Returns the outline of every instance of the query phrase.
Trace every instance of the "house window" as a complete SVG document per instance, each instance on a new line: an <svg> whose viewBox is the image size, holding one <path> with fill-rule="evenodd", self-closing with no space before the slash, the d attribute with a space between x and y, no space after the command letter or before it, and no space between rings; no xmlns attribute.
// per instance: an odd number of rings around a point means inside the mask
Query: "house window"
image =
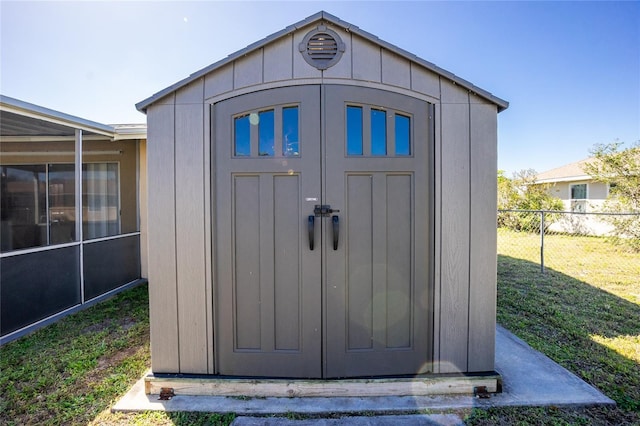
<svg viewBox="0 0 640 426"><path fill-rule="evenodd" d="M48 211L49 245L65 243L77 241L76 231L75 188L75 168L74 164L49 164L47 173L48 189Z"/></svg>
<svg viewBox="0 0 640 426"><path fill-rule="evenodd" d="M83 165L83 235L84 239L92 239L116 235L120 233L119 175L118 163L89 163Z"/></svg>
<svg viewBox="0 0 640 426"><path fill-rule="evenodd" d="M47 165L22 165L0 166L0 191L1 201L0 212L1 222L0 237L2 252L13 250L48 245L47 192Z"/></svg>
<svg viewBox="0 0 640 426"><path fill-rule="evenodd" d="M571 210L574 212L585 212L586 210L587 188L587 184L575 184L570 186L571 198Z"/></svg>
<svg viewBox="0 0 640 426"><path fill-rule="evenodd" d="M76 232L76 214L75 175L74 164L7 165L0 166L1 220L0 240L2 252L79 241ZM119 170L118 163L88 163L82 165L83 179L83 193L82 198L84 239L90 239L120 234Z"/></svg>
<svg viewBox="0 0 640 426"><path fill-rule="evenodd" d="M572 200L577 199L586 199L587 197L587 185L585 184L574 184L576 185L571 185L571 198Z"/></svg>

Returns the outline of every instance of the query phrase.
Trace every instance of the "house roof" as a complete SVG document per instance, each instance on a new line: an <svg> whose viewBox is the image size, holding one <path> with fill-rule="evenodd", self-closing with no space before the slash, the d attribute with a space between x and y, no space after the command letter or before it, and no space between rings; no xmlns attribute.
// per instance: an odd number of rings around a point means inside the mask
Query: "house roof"
<svg viewBox="0 0 640 426"><path fill-rule="evenodd" d="M583 170L583 166L588 163L593 162L594 158L588 158L540 173L536 177L536 182L539 183L567 182L572 181L591 180L593 178Z"/></svg>
<svg viewBox="0 0 640 426"><path fill-rule="evenodd" d="M508 102L439 67L432 63L420 58L413 54L387 42L363 30L324 11L321 11L309 17L289 26L230 55L226 58L210 65L192 74L188 77L166 88L146 99L136 104L136 108L142 112L146 112L147 107L169 94L174 92L201 77L239 58L299 29L321 20L343 28L380 46L433 72L445 77L485 99L497 105L499 112L509 107Z"/></svg>
<svg viewBox="0 0 640 426"><path fill-rule="evenodd" d="M146 139L146 124L124 125L108 125L85 119L6 96L0 94L0 138L7 139L38 140L42 138L74 138L76 129L82 130L84 135L106 137L112 140L135 139Z"/></svg>

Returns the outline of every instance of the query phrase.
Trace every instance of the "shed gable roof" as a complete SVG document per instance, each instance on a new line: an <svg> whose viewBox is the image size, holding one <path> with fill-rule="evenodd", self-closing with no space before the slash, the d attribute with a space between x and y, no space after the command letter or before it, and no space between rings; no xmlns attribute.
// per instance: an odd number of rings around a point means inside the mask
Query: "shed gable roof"
<svg viewBox="0 0 640 426"><path fill-rule="evenodd" d="M136 104L136 108L143 113L150 105L196 80L229 63L269 44L300 29L321 21L340 27L400 56L456 83L492 103L498 106L498 112L506 109L509 105L507 101L499 98L450 72L443 69L407 51L380 39L376 36L363 30L324 11L321 11L309 17L289 26L230 55L226 58L212 64L198 71L142 101Z"/></svg>

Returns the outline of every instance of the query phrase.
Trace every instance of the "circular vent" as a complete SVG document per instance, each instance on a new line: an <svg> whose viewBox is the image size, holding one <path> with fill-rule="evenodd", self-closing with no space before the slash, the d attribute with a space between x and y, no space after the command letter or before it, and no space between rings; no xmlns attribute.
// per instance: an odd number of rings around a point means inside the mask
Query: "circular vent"
<svg viewBox="0 0 640 426"><path fill-rule="evenodd" d="M338 34L324 26L320 26L306 35L302 43L298 47L306 62L318 69L323 70L332 66L338 62L345 50L345 46Z"/></svg>

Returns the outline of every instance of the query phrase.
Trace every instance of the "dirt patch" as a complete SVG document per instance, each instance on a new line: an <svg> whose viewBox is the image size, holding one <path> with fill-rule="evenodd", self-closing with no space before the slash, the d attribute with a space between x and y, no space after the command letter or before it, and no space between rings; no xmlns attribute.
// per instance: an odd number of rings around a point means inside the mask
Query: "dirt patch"
<svg viewBox="0 0 640 426"><path fill-rule="evenodd" d="M113 322L114 321L110 319L106 319L98 323L94 324L93 324L82 329L81 334L97 333L108 329L112 326Z"/></svg>

